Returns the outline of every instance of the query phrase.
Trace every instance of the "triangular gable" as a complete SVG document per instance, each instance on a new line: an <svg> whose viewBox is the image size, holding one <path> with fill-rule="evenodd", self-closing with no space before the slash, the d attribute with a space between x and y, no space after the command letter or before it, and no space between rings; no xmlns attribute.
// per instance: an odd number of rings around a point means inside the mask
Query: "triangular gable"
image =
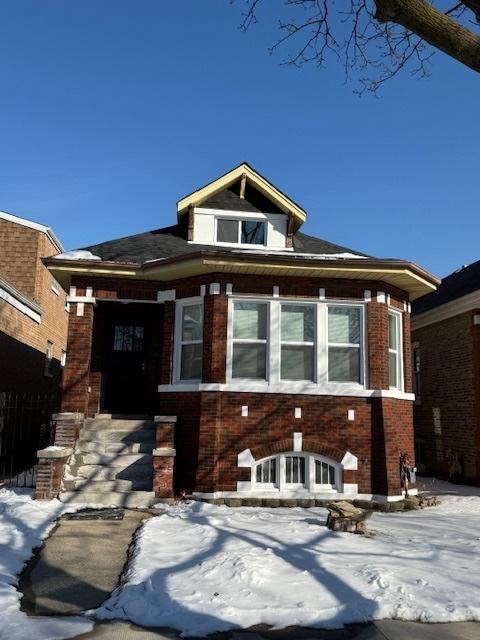
<svg viewBox="0 0 480 640"><path fill-rule="evenodd" d="M307 215L305 211L262 176L246 163L242 164L220 177L210 183L186 196L177 202L177 212L179 216L188 211L189 207L201 206L206 201L210 198L240 181L244 180L245 184L251 186L275 205L275 207L292 217L292 221L296 229L305 221Z"/></svg>

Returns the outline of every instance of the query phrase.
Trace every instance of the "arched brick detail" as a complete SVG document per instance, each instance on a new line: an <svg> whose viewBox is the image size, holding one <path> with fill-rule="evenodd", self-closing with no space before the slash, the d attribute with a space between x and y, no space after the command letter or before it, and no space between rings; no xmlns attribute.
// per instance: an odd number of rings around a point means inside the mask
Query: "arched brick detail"
<svg viewBox="0 0 480 640"><path fill-rule="evenodd" d="M302 442L302 452L318 454L331 459L340 464L346 452L327 445L312 438L304 438ZM266 445L252 448L251 453L254 459L257 460L288 451L293 451L293 438L285 438Z"/></svg>

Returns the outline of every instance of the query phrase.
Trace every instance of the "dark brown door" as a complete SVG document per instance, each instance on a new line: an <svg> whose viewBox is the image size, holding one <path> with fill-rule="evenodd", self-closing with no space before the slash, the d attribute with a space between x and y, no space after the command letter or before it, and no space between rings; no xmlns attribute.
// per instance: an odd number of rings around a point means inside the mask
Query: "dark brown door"
<svg viewBox="0 0 480 640"><path fill-rule="evenodd" d="M105 337L103 365L103 411L114 414L143 414L148 413L148 365L151 328L148 322L137 321L133 318L119 318L114 318L108 323Z"/></svg>

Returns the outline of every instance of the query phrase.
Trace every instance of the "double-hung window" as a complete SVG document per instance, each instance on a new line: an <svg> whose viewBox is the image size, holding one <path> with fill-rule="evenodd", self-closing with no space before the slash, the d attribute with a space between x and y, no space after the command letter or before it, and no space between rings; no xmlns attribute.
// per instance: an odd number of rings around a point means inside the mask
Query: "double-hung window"
<svg viewBox="0 0 480 640"><path fill-rule="evenodd" d="M328 305L328 382L345 382L362 383L361 353L362 332L360 307L348 306L338 306Z"/></svg>
<svg viewBox="0 0 480 640"><path fill-rule="evenodd" d="M401 327L401 313L390 310L388 316L388 353L389 375L389 385L391 389L396 389L401 390L403 384L402 367L402 350Z"/></svg>
<svg viewBox="0 0 480 640"><path fill-rule="evenodd" d="M315 376L315 309L314 305L281 304L281 380L294 380L315 381Z"/></svg>
<svg viewBox="0 0 480 640"><path fill-rule="evenodd" d="M179 379L183 381L196 380L201 380L202 376L203 327L203 305L200 303L181 305L179 359Z"/></svg>
<svg viewBox="0 0 480 640"><path fill-rule="evenodd" d="M267 338L268 328L267 323L268 303L249 302L237 301L233 305L232 374L232 378L239 378L261 380L267 380Z"/></svg>

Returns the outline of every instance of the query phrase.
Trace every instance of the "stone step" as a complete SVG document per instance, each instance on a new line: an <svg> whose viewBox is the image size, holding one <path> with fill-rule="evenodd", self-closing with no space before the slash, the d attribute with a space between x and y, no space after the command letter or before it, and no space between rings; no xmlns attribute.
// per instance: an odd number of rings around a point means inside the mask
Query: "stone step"
<svg viewBox="0 0 480 640"><path fill-rule="evenodd" d="M133 482L135 488L138 482L148 482L152 487L153 477L153 468L148 465L137 465L125 468L115 466L81 465L71 465L69 468L69 479L85 478L94 481L101 481L106 480L111 481L119 479L122 480L129 480Z"/></svg>
<svg viewBox="0 0 480 640"><path fill-rule="evenodd" d="M107 506L117 506L133 508L138 507L151 507L156 501L155 495L153 491L114 492L114 491L103 492L98 492L87 490L79 490L77 491L65 491L59 494L59 500L64 503L72 503L76 504L81 503L95 504Z"/></svg>
<svg viewBox="0 0 480 640"><path fill-rule="evenodd" d="M115 430L117 429L110 430L106 429L98 430L92 430L84 428L80 431L79 438L79 442L92 441L121 442L134 443L155 440L155 430L152 428L145 428L133 431L121 429Z"/></svg>
<svg viewBox="0 0 480 640"><path fill-rule="evenodd" d="M105 454L75 452L71 460L71 465L77 466L90 465L105 465L125 468L132 465L139 466L152 466L152 455L144 453L132 454L113 453Z"/></svg>
<svg viewBox="0 0 480 640"><path fill-rule="evenodd" d="M91 430L100 430L98 431L107 430L122 430L130 432L146 428L154 429L155 423L151 420L130 420L108 419L95 419L89 418L84 421L84 429Z"/></svg>
<svg viewBox="0 0 480 640"><path fill-rule="evenodd" d="M123 455L129 454L146 453L152 453L152 451L155 447L155 441L152 440L139 443L135 443L96 441L79 441L76 446L75 453L89 453L108 454L119 453Z"/></svg>
<svg viewBox="0 0 480 640"><path fill-rule="evenodd" d="M90 492L127 492L132 491L133 485L132 481L128 480L101 480L82 478L76 478L78 479L64 480L63 483L63 489L67 491L74 491L80 489L86 490ZM145 487L141 487L147 490L152 488L145 482ZM139 489L138 485L135 489Z"/></svg>

